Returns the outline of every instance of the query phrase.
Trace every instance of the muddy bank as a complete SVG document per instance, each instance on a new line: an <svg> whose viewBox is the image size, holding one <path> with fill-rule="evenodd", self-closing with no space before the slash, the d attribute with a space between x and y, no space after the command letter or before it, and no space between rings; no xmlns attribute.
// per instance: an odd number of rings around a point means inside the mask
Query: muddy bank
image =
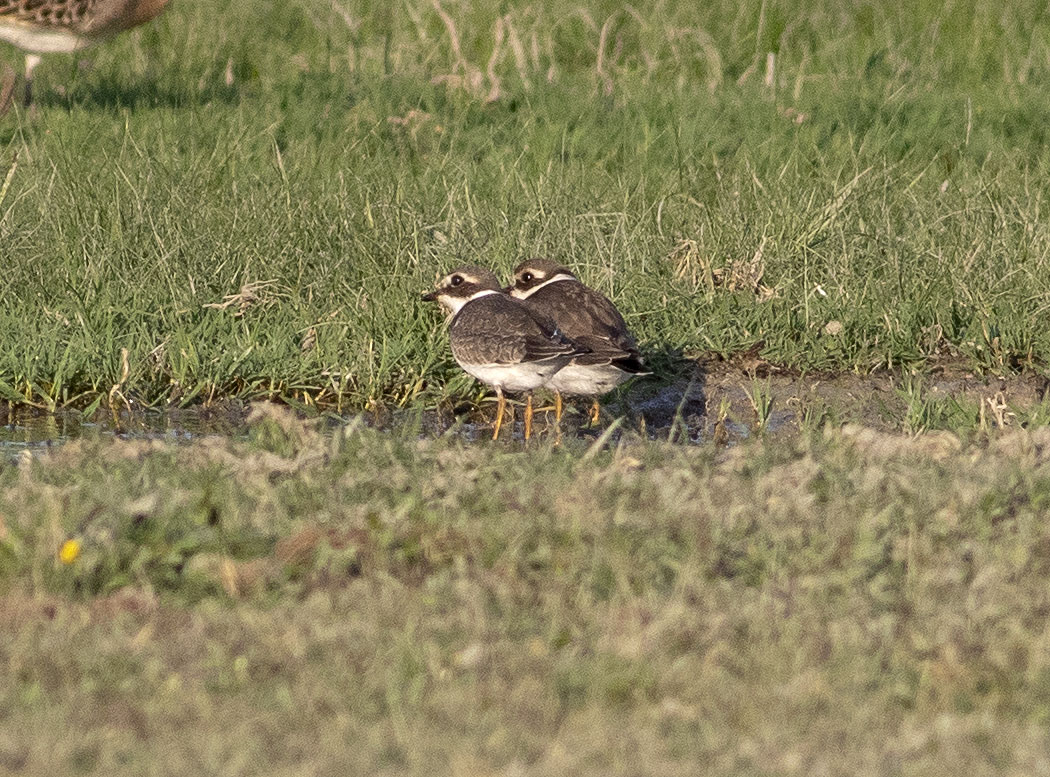
<svg viewBox="0 0 1050 777"><path fill-rule="evenodd" d="M1047 422L1050 418L1040 416L1050 383L1045 376L1032 374L1002 376L984 375L950 365L919 376L888 372L869 374L818 372L803 374L744 359L728 362L709 362L698 366L695 373L655 390L651 396L635 399L629 404L644 416L650 426L670 428L677 412L692 438L748 436L758 433L790 434L827 424L855 423L885 431L919 432L934 429L983 430Z"/></svg>
<svg viewBox="0 0 1050 777"><path fill-rule="evenodd" d="M959 367L945 366L917 376L886 372L870 374L815 372L802 374L752 359L742 359L698 363L670 378L663 376L641 379L607 398L602 408L603 422L593 429L587 422L588 401L570 402L560 428L563 435L596 437L616 418L622 430L632 429L647 437L697 443L707 441L734 442L758 435L792 435L828 424L854 423L882 431L920 432L938 429L966 432L1050 423L1050 406L1046 402L1050 380L1039 374L1018 374L1005 376L983 375ZM423 434L442 434L454 429L470 437L486 437L493 418L494 402L478 406L468 403L412 413L375 412L370 421L381 427L412 420ZM545 398L538 402L535 428L540 435L555 433L553 413ZM516 437L522 434L521 406L517 406L514 423Z"/></svg>
<svg viewBox="0 0 1050 777"><path fill-rule="evenodd" d="M918 377L887 372L864 375L849 373L797 373L753 359L740 359L697 363L674 376L644 378L605 399L599 426L588 424L586 401L568 402L561 426L562 437L596 438L615 421L618 433L630 430L646 437L694 444L710 441L729 443L760 435L788 436L829 424L855 423L882 431L921 432L940 428L960 432L1044 424L1050 421L1047 397L1050 379L1034 374L1001 376L983 375L957 367L943 367ZM10 410L0 416L0 449L11 455L93 435L186 441L209 435L237 437L247 433L248 402L222 401L190 408L163 410L98 410L88 415L73 410L48 413L32 410ZM488 439L496 403L490 397L478 404L471 402L407 409L374 408L360 416L367 425L379 429L411 429L422 436L453 434L469 439ZM557 434L550 398L540 394L536 403L535 432L538 438ZM512 405L513 421L506 422L502 439L523 438L522 404ZM336 428L344 418L329 413L326 425Z"/></svg>

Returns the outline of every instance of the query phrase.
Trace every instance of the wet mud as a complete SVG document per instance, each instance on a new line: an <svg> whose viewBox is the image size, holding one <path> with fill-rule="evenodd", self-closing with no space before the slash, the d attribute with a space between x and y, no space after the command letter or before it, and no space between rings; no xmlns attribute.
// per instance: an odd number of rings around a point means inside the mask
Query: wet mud
<svg viewBox="0 0 1050 777"><path fill-rule="evenodd" d="M936 428L992 429L1038 422L1041 406L1050 422L1050 380L1038 374L995 376L948 366L916 376L889 372L864 375L849 373L796 373L757 361L740 360L696 363L674 374L641 379L605 398L599 424L590 424L588 400L569 400L559 428L549 398L541 394L536 397L533 433L536 438L599 439L613 424L615 438L628 433L685 444L717 443L730 444L758 436L794 435L829 424L856 423L882 431L915 432ZM8 458L46 450L63 442L88 436L107 436L187 442L206 435L246 436L248 404L232 401L186 409L111 412L101 408L89 417L74 410L47 414L36 411L14 412L0 420L0 449ZM470 441L490 439L496 401L487 401L404 410L375 409L361 415L364 424L382 430L407 430L424 438L451 434ZM501 440L523 440L523 402L517 401L504 421ZM347 419L328 413L323 422L334 429Z"/></svg>

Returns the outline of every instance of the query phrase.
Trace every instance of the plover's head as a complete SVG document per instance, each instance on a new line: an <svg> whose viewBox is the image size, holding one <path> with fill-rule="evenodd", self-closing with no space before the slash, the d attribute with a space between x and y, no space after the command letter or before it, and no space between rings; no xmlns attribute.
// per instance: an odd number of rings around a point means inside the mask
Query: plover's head
<svg viewBox="0 0 1050 777"><path fill-rule="evenodd" d="M468 302L486 294L503 294L498 278L489 270L475 266L464 266L446 276L439 282L434 290L423 295L423 301L436 301L454 315Z"/></svg>
<svg viewBox="0 0 1050 777"><path fill-rule="evenodd" d="M542 258L534 258L523 262L515 268L513 285L506 290L514 297L524 299L548 283L563 280L575 280L575 276L572 271L554 261Z"/></svg>

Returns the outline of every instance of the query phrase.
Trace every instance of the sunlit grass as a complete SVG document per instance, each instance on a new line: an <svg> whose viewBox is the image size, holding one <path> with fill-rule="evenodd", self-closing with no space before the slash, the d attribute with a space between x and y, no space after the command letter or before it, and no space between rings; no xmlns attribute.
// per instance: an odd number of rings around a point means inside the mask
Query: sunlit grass
<svg viewBox="0 0 1050 777"><path fill-rule="evenodd" d="M451 364L437 314L418 303L418 293L453 264L479 261L505 273L522 257L542 253L563 259L620 305L658 370L707 351L726 355L758 345L763 358L802 369L921 369L929 359L955 359L981 370L1038 369L1050 352L1045 205L1047 58L1039 54L1049 24L1044 8L973 2L961 6L873 4L658 3L642 13L622 4L410 3L396 13L348 2L216 3L176 3L159 21L93 52L89 68L57 55L38 70L38 115L10 114L1 129L3 171L17 158L0 220L6 271L0 279L0 399L47 408L105 403L192 404L220 397L276 397L348 410L464 397L468 387Z"/></svg>
<svg viewBox="0 0 1050 777"><path fill-rule="evenodd" d="M1009 432L967 447L948 432L903 438L856 426L725 449L647 442L628 435L614 446L534 440L527 456L507 445L378 433L357 422L331 431L261 408L246 440L202 439L189 443L84 439L0 469L0 704L0 763L12 771L123 774L183 771L453 775L462 771L562 775L695 774L698 762L716 774L1013 773L1047 758L1045 612L1050 588L1046 512L1050 491L1046 430Z"/></svg>

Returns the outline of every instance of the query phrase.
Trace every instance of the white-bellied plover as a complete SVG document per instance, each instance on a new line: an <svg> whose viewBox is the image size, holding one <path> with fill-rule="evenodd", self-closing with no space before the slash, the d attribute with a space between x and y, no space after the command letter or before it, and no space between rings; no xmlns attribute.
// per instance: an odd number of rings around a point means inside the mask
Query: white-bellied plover
<svg viewBox="0 0 1050 777"><path fill-rule="evenodd" d="M560 423L562 394L593 397L594 401L591 413L592 424L599 419L600 407L597 399L631 377L648 374L634 338L628 330L623 317L608 298L580 282L571 270L551 260L537 258L523 262L515 269L513 286L508 290L512 296L523 301L530 309L552 319L565 335L588 350L576 357L547 381L546 386L555 392L556 418Z"/></svg>
<svg viewBox="0 0 1050 777"><path fill-rule="evenodd" d="M532 391L544 384L575 357L587 351L562 334L551 320L503 291L496 276L484 268L468 266L456 270L441 280L433 291L423 295L423 300L438 302L451 313L449 336L453 356L464 371L495 389L499 405L492 439L497 440L505 408L504 392L528 392L525 416L525 438L531 435L532 407Z"/></svg>

